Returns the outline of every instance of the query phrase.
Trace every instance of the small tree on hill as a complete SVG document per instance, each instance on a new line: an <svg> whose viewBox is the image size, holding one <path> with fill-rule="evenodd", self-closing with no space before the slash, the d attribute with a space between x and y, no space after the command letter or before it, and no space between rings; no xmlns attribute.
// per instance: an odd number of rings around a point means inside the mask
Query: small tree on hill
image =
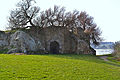
<svg viewBox="0 0 120 80"><path fill-rule="evenodd" d="M16 28L21 28L25 27L28 23L34 27L36 25L33 24L33 20L37 15L37 14L39 11L40 10L39 7L35 6L32 6L32 2L36 2L33 0L23 0L17 4L17 8L16 9L11 11L10 16L8 20L9 24L9 26L11 29Z"/></svg>
<svg viewBox="0 0 120 80"><path fill-rule="evenodd" d="M35 25L40 26L38 27L43 27L56 26L66 26L64 24L64 20L65 16L64 18L65 8L64 7L60 8L58 6L54 6L54 9L53 10L50 8L46 10L41 12L39 16L35 18L37 19L34 20Z"/></svg>
<svg viewBox="0 0 120 80"><path fill-rule="evenodd" d="M100 37L101 33L101 32L99 28L99 26L98 28L96 22L95 24L93 20L94 18L90 16L84 11L85 12L81 12L78 16L78 21L80 22L81 26L81 27L84 31L84 32L90 36L90 38L91 42L95 44L96 45L98 45L101 40L102 42L102 38Z"/></svg>

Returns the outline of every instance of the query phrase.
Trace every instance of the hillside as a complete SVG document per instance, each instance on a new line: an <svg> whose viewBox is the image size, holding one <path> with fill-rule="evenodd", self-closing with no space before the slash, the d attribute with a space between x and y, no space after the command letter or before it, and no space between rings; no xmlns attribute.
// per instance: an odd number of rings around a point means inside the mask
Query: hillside
<svg viewBox="0 0 120 80"><path fill-rule="evenodd" d="M114 43L112 42L100 42L100 45L96 46L92 44L91 46L95 49L113 49Z"/></svg>
<svg viewBox="0 0 120 80"><path fill-rule="evenodd" d="M0 54L0 80L36 80L119 80L120 78L119 73L120 75L120 64L115 64L101 60L97 57L90 55L66 55L68 54L60 55L14 55Z"/></svg>

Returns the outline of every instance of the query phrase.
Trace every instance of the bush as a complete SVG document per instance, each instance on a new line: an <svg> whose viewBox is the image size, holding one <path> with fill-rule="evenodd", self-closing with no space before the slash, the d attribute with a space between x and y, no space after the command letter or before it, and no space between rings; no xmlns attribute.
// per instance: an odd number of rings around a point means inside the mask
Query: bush
<svg viewBox="0 0 120 80"><path fill-rule="evenodd" d="M117 41L116 43L115 41L114 50L113 56L117 58L118 59L120 59L120 41Z"/></svg>
<svg viewBox="0 0 120 80"><path fill-rule="evenodd" d="M8 52L8 51L7 47L6 49L2 49L0 50L0 54L3 54Z"/></svg>

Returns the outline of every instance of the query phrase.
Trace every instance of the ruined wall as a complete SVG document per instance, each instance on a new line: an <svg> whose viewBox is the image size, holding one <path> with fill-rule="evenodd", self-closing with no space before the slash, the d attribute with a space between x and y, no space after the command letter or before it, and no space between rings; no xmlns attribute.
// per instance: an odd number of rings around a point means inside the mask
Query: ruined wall
<svg viewBox="0 0 120 80"><path fill-rule="evenodd" d="M67 28L63 27L48 27L40 29L35 29L25 30L24 32L22 31L16 31L13 35L12 33L9 37L10 40L7 39L8 37L9 36L5 37L7 35L4 33L2 33L0 37L2 39L0 43L0 46L4 42L5 47L7 44L10 50L8 53L22 51L22 52L33 51L43 50L48 53L51 51L51 45L54 41L55 42L57 43L59 47L58 50L59 48L59 53L73 53L82 54L80 53L87 54L91 54L91 52L88 41L88 37L85 34L81 29L78 29L78 34L74 34L74 33L69 31ZM14 47L11 47L12 46Z"/></svg>
<svg viewBox="0 0 120 80"><path fill-rule="evenodd" d="M28 32L28 33L34 37L34 38L38 38L41 43L41 44L45 49L46 50L49 52L50 50L50 43L55 41L59 43L60 53L70 53L75 52L76 48L76 44L77 44L75 40L71 36L72 33L68 31L65 27L49 27L45 28L41 30L37 33L33 35L34 31L32 30ZM35 32L37 32L36 30Z"/></svg>
<svg viewBox="0 0 120 80"><path fill-rule="evenodd" d="M4 31L0 31L0 49L4 48L4 47L8 46L9 42L8 41L8 36L9 38L8 33L7 35Z"/></svg>
<svg viewBox="0 0 120 80"><path fill-rule="evenodd" d="M72 33L71 32L66 29L68 28L62 27L46 27L48 28L44 28L38 31L35 31L31 29L32 30L26 32L28 33L38 41L39 40L42 46L45 50L49 52L50 50L50 43L55 41L59 43L60 53L75 53L75 52L77 48L76 44L77 46L77 41L72 37Z"/></svg>
<svg viewBox="0 0 120 80"><path fill-rule="evenodd" d="M55 28L52 27L51 27L44 29L43 32L40 33L45 33L45 36L44 41L46 41L42 44L45 44L45 49L48 51L50 51L50 46L51 42L52 42L56 41L59 45L59 49L60 53L63 53L64 51L64 30L61 28L53 27Z"/></svg>

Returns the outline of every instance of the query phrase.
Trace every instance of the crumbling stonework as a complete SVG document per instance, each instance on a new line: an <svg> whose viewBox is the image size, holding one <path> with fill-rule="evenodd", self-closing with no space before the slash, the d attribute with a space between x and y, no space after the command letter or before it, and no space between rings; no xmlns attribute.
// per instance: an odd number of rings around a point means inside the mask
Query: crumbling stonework
<svg viewBox="0 0 120 80"><path fill-rule="evenodd" d="M9 35L9 41L5 39L6 43L5 41L4 45L8 45L9 50L8 53L19 52L28 53L26 52L33 51L39 51L41 50L45 52L43 53L56 53L54 54L58 53L65 54L63 53L84 54L92 54L92 51L90 46L89 45L89 41L88 43L89 38L83 31L83 30L79 28L80 29L78 29L76 34L74 34L74 32L69 31L67 28L63 27L45 27L47 28L39 29L35 29L37 30L33 29L27 30L23 32L24 31L16 31L13 35L12 33L10 37ZM0 43L1 45L1 41Z"/></svg>
<svg viewBox="0 0 120 80"><path fill-rule="evenodd" d="M9 45L8 41L8 37L7 33L6 35L4 31L0 31L0 49L1 49Z"/></svg>
<svg viewBox="0 0 120 80"><path fill-rule="evenodd" d="M31 50L32 51L36 51L36 47L37 47L34 39L26 33L22 31L16 31L15 33L10 36L11 37L9 46L11 47L9 48L15 48L22 52L26 52Z"/></svg>

